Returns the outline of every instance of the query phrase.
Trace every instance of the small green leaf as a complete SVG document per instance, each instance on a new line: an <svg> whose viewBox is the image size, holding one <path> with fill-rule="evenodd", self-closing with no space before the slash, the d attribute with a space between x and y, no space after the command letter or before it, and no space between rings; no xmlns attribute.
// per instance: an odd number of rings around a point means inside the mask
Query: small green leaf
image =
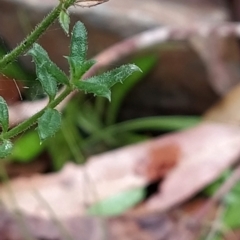
<svg viewBox="0 0 240 240"><path fill-rule="evenodd" d="M37 68L37 74L38 78L40 81L42 85L43 89L47 94L49 97L50 101L54 100L55 97L57 93L58 87L57 89L57 84L56 79L50 74L52 73L48 71L48 67L46 65L42 65L41 68Z"/></svg>
<svg viewBox="0 0 240 240"><path fill-rule="evenodd" d="M81 64L85 61L86 57L87 47L88 49L87 40L87 32L85 27L83 23L79 21L75 24L75 25L72 32L72 35L70 49L70 58L76 58L76 62L77 61Z"/></svg>
<svg viewBox="0 0 240 240"><path fill-rule="evenodd" d="M118 194L108 198L100 202L93 205L88 211L88 213L92 215L109 216L119 215L125 211L138 203L143 200L145 196L145 192L144 188L139 188L137 189L132 189Z"/></svg>
<svg viewBox="0 0 240 240"><path fill-rule="evenodd" d="M5 158L11 154L13 146L11 142L8 140L3 140L3 141L0 145L0 158Z"/></svg>
<svg viewBox="0 0 240 240"><path fill-rule="evenodd" d="M134 72L139 71L141 71L136 65L132 64L127 64L129 65L124 65L118 68L114 69L110 71L97 76L95 76L83 81L76 82L75 85L79 90L82 90L88 93L92 93L95 95L105 97L110 101L111 97L111 95L110 88L117 83L120 82L122 83L124 80Z"/></svg>
<svg viewBox="0 0 240 240"><path fill-rule="evenodd" d="M38 65L40 68L42 64L43 65L48 67L48 71L51 72L52 76L55 78L58 83L69 85L68 77L66 75L55 63L51 61L47 53L39 44L35 43L33 46L33 48L28 51L28 54L32 56L37 66Z"/></svg>
<svg viewBox="0 0 240 240"><path fill-rule="evenodd" d="M76 82L76 87L81 90L85 91L87 93L93 93L95 95L107 98L110 102L111 98L111 93L108 87L100 84L88 81L81 81L77 83Z"/></svg>
<svg viewBox="0 0 240 240"><path fill-rule="evenodd" d="M39 44L35 43L33 46L33 48L28 51L28 54L32 56L34 61L36 65L36 70L37 76L42 85L42 86L44 90L52 101L55 97L57 92L57 82L60 83L64 84L69 85L68 77L67 77L63 71L58 68L56 64L51 61L47 53Z"/></svg>
<svg viewBox="0 0 240 240"><path fill-rule="evenodd" d="M48 138L52 136L60 129L61 123L61 114L55 109L47 109L44 113L38 120L38 132L41 142Z"/></svg>
<svg viewBox="0 0 240 240"><path fill-rule="evenodd" d="M0 95L0 124L2 128L2 129L3 132L7 132L9 125L9 118L8 107L6 102Z"/></svg>
<svg viewBox="0 0 240 240"><path fill-rule="evenodd" d="M99 80L102 84L107 85L108 88L112 87L114 85L119 82L123 83L124 80L133 73L139 71L141 72L141 69L137 66L134 64L126 64L128 65L123 65L118 68L112 70L101 75L95 77L100 79Z"/></svg>
<svg viewBox="0 0 240 240"><path fill-rule="evenodd" d="M68 13L67 10L62 10L60 13L59 18L59 22L64 31L67 35L69 34L69 30L70 18Z"/></svg>
<svg viewBox="0 0 240 240"><path fill-rule="evenodd" d="M68 60L70 67L70 71L71 75L74 80L79 80L82 74L84 73L82 69L86 59L87 47L88 49L87 40L87 32L83 24L79 20L75 25L72 32L71 44L70 45L70 54L68 58Z"/></svg>

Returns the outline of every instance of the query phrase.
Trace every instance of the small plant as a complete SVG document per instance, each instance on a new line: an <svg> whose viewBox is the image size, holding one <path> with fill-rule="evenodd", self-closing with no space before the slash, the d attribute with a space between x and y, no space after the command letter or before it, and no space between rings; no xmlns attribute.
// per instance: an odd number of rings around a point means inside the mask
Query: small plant
<svg viewBox="0 0 240 240"><path fill-rule="evenodd" d="M36 124L39 137L41 143L48 138L56 134L61 125L61 113L54 108L72 92L76 90L82 91L106 98L111 101L111 93L110 88L117 83L122 82L133 73L140 70L135 64L128 64L104 73L100 75L91 77L85 80L82 80L83 75L96 63L92 60L86 60L87 44L87 32L82 22L77 22L73 28L71 35L70 53L66 58L69 65L69 77L53 62L50 59L47 52L36 42L39 37L58 16L61 26L68 35L70 19L67 12L67 8L79 2L92 2L88 1L65 0L59 2L59 4L36 28L22 43L11 52L0 59L0 71L15 60L20 55L27 51L27 55L31 55L36 66L36 75L42 86L44 92L48 95L49 101L47 106L28 119L11 129L9 129L9 118L8 107L4 99L0 96L0 125L2 129L0 136L1 145L0 146L0 158L5 158L11 154L13 145L10 139L25 131L32 126ZM63 86L58 94L58 85ZM105 1L91 1L96 3L100 3ZM32 48L28 50L31 46Z"/></svg>

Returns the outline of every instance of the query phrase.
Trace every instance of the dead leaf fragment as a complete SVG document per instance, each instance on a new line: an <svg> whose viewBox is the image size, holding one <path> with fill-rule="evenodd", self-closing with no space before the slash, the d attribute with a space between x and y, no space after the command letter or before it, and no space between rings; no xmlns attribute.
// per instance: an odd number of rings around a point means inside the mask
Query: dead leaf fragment
<svg viewBox="0 0 240 240"><path fill-rule="evenodd" d="M239 125L240 121L240 113L239 109L240 103L240 84L239 84L230 91L218 102L205 113L204 120L232 124Z"/></svg>
<svg viewBox="0 0 240 240"><path fill-rule="evenodd" d="M166 210L183 202L191 197L215 179L227 168L237 161L240 155L240 128L221 124L211 124L205 123L189 130L166 135L153 140L119 149L106 153L91 157L85 166L78 166L69 163L60 173L52 174L19 179L11 182L12 193L10 195L8 189L3 186L0 189L0 196L3 203L11 210L16 210L13 198L17 201L17 207L24 213L32 216L36 216L47 219L51 217L49 213L49 206L61 220L68 217L85 215L88 207L95 203L114 195L130 189L143 187L158 177L164 177L159 188L159 193L151 198L146 204L146 210L151 211L156 210L161 211ZM170 162L169 168L162 164L162 160L166 160ZM141 174L136 170L141 164L143 167Z"/></svg>
<svg viewBox="0 0 240 240"><path fill-rule="evenodd" d="M193 196L206 186L213 181L226 169L239 159L240 153L240 128L226 125L216 124L203 124L198 127L175 135L174 141L180 141L181 149L183 153L178 165L169 172L159 187L159 193L152 197L146 204L146 208L151 211L153 210L164 211L183 202Z"/></svg>

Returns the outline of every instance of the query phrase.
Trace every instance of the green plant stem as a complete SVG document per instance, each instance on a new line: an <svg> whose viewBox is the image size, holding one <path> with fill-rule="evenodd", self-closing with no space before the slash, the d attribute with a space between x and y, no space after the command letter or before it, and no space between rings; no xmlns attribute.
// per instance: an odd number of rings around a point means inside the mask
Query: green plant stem
<svg viewBox="0 0 240 240"><path fill-rule="evenodd" d="M0 70L4 69L5 67L25 52L31 47L33 43L37 41L37 40L46 30L58 17L62 9L66 9L68 8L75 3L76 0L64 0L66 1L61 0L58 6L53 9L43 20L40 24L38 24L33 32L29 35L14 49L0 60Z"/></svg>
<svg viewBox="0 0 240 240"><path fill-rule="evenodd" d="M97 97L95 101L95 109L99 118L102 118L104 111L106 101L105 98L101 97Z"/></svg>
<svg viewBox="0 0 240 240"><path fill-rule="evenodd" d="M79 148L78 144L75 137L74 136L72 129L69 132L69 127L67 126L71 126L71 124L68 119L63 125L62 128L62 132L66 142L67 143L70 150L76 162L76 163L80 164L84 163L84 157L80 149Z"/></svg>
<svg viewBox="0 0 240 240"><path fill-rule="evenodd" d="M86 148L94 144L101 139L106 139L113 135L113 134L117 135L117 134L129 131L137 131L148 130L157 131L155 130L167 131L178 130L191 127L192 126L196 125L200 122L200 118L198 117L176 116L163 116L159 117L149 117L130 120L123 122L118 123L105 128L97 132L86 139L82 145L82 149Z"/></svg>
<svg viewBox="0 0 240 240"><path fill-rule="evenodd" d="M69 87L67 87L57 98L50 103L44 108L40 111L33 115L32 117L21 123L7 132L0 135L0 138L3 139L9 139L25 131L31 126L36 123L39 117L41 117L44 112L47 108L53 108L55 107L61 102L71 93L72 89Z"/></svg>

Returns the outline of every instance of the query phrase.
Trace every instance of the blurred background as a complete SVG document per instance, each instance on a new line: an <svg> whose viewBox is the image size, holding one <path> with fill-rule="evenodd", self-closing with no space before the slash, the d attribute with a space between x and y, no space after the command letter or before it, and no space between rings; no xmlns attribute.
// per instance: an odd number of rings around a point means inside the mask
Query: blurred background
<svg viewBox="0 0 240 240"><path fill-rule="evenodd" d="M10 178L30 176L41 173L45 174L59 171L69 162L80 164L84 163L93 155L152 139L165 134L193 127L202 122L209 121L224 123L232 127L239 126L240 116L240 38L240 0L110 0L106 3L90 8L83 8L76 6L71 8L71 28L78 19L84 23L88 32L88 58L94 58L116 44L124 43L126 39L136 36L134 44L139 48L128 53L129 45L121 45L119 52L127 52L121 57L117 56L115 61L103 66L98 73L114 68L125 63L134 63L142 69L142 73L136 73L128 78L123 85L118 83L113 89L111 103L104 99L80 93L72 98L62 110L62 128L54 137L41 144L34 126L24 134L14 139L15 144L13 154L3 163ZM11 120L12 126L37 109L39 103L46 98L35 74L35 67L29 56L23 56L0 73L0 95L6 99L14 116ZM0 56L4 55L16 46L43 18L58 2L54 0L0 0ZM68 74L68 65L66 59L69 49L69 38L56 21L38 41L48 53L51 59ZM228 164L223 175L220 171L214 180L221 178L196 196L197 202L183 207L180 211L202 208L202 196L211 198L220 185L231 175ZM238 182L234 197L239 202L230 206L231 210L226 221L231 232L232 227L239 229L240 224L238 215L240 198ZM163 165L163 174L143 188L148 192L141 200L145 199L159 191L158 187L165 175L176 163L170 161L167 166ZM167 161L177 157L179 149L174 145L164 149L153 149L149 158L158 160L159 155ZM169 216L156 216L137 220L139 225L148 227L148 219L156 227L162 221L167 222ZM239 239L239 230L230 235L208 235L208 238L194 238L197 239L230 239ZM141 43L138 39L143 32L151 40L148 46L141 47ZM156 35L153 34L153 29L160 29L163 34L155 41ZM175 238L153 237L140 239L179 239L175 232ZM26 106L24 112L22 106ZM210 147L214 148L214 142ZM171 225L171 230L175 225Z"/></svg>
<svg viewBox="0 0 240 240"><path fill-rule="evenodd" d="M61 167L67 159L77 158L82 162L89 155L131 143L175 129L174 116L182 116L182 125L178 128L190 126L208 109L239 83L240 78L239 71L239 43L236 37L231 34L225 38L213 32L204 36L197 34L187 35L186 31L198 27L218 26L236 20L240 17L238 13L239 5L238 1L216 0L207 1L189 0L176 1L172 0L151 0L147 1L139 0L120 1L112 0L104 4L91 8L72 7L72 24L77 20L83 21L88 31L89 41L89 59L105 49L122 40L144 31L158 27L176 27L181 40L170 39L160 44L156 44L109 65L109 69L115 67L124 62L136 62L143 70L143 74L139 76L133 76L132 82L126 89L118 90L122 86L117 86L115 90L120 97L115 100L114 107L110 107L106 101L101 99L94 99L90 96L77 96L64 111L71 111L75 114L66 114L66 134L72 132L72 141L76 143L76 154L75 158L68 147L62 158L55 153L54 146L57 141L62 144L68 140L63 137L64 133L53 141L47 151L51 155L51 159L59 159L53 161L56 168ZM0 19L1 50L2 54L15 46L21 41L56 3L56 1L30 1L26 0L12 1L1 0ZM23 56L15 66L3 75L0 88L0 94L6 98L9 104L14 104L22 98L30 101L44 98L39 82L35 81L34 66L28 56ZM115 129L107 136L101 136L95 141L91 143L91 151L86 143L79 153L78 141L84 141L100 129L107 128L120 122L154 116L169 116L169 120L173 121L173 126L160 126L139 127L119 135L119 140L114 139L115 134L121 132L121 128ZM38 41L47 50L51 58L61 68L68 72L67 60L63 57L68 54L69 39L63 32L57 22ZM33 154L25 157L14 155L14 161L29 161L43 151L43 146ZM17 89L15 81L7 81L6 77L15 79L19 85Z"/></svg>

